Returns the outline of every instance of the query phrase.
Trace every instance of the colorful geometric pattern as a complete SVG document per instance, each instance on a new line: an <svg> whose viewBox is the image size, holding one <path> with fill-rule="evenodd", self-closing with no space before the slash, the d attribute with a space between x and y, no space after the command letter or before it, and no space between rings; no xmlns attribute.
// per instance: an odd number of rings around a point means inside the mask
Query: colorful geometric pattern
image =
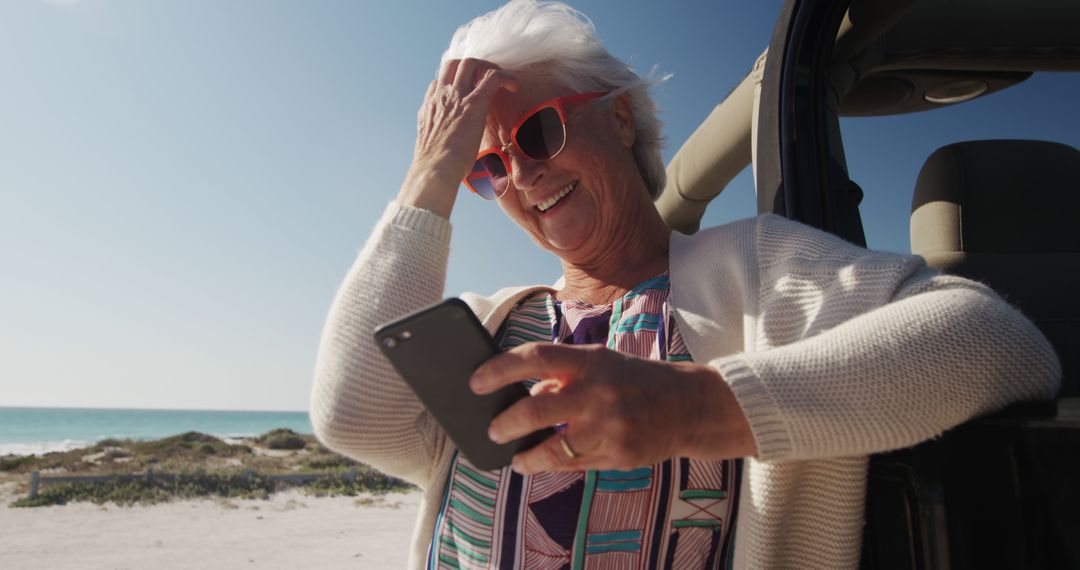
<svg viewBox="0 0 1080 570"><path fill-rule="evenodd" d="M554 473L523 477L508 469L482 472L458 454L454 460L429 553L428 568L624 569L629 568L727 568L731 562L741 466L741 461L702 461L682 457L627 471L590 471L582 473ZM671 361L691 360L667 305L668 275L664 274L641 283L611 305L595 306L573 301L560 302L545 293L527 299L511 312L497 338L503 349L529 342L557 342L569 344L604 343L611 349L639 357Z"/></svg>

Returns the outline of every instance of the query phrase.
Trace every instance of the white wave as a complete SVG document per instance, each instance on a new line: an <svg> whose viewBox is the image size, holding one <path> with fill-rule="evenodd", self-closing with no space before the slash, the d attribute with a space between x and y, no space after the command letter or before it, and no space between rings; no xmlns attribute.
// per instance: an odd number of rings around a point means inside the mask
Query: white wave
<svg viewBox="0 0 1080 570"><path fill-rule="evenodd" d="M40 456L46 453L68 451L91 446L94 443L80 440L65 439L61 441L43 442L0 443L0 456L12 454L17 455L36 455Z"/></svg>

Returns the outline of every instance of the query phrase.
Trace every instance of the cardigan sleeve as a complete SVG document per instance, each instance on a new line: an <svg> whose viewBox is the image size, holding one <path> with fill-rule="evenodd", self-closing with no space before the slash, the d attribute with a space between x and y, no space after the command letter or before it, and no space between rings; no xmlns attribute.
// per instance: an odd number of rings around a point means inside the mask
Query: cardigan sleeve
<svg viewBox="0 0 1080 570"><path fill-rule="evenodd" d="M867 251L822 232L776 217L759 218L756 245L745 266L759 277L756 295L746 300L746 311L753 314L752 349L711 361L730 384L749 421L758 446L760 460L805 459L869 454L914 445L965 421L1020 400L1054 398L1062 372L1055 353L1038 329L985 285L928 269L919 257Z"/></svg>
<svg viewBox="0 0 1080 570"><path fill-rule="evenodd" d="M369 464L386 473L426 487L434 475L432 471L447 442L445 434L378 349L373 340L374 327L441 300L443 294L451 229L448 220L426 210L390 203L337 292L324 327L319 348L310 403L311 422L318 438L329 448Z"/></svg>

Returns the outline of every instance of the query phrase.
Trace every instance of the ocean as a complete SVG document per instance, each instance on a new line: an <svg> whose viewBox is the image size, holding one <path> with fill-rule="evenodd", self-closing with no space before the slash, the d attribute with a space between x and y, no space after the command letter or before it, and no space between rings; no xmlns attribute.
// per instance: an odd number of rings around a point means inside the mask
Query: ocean
<svg viewBox="0 0 1080 570"><path fill-rule="evenodd" d="M11 454L27 455L74 449L87 446L105 438L156 439L194 430L223 438L234 438L258 435L276 428L288 428L299 433L313 433L307 412L110 409L50 408L22 408L0 407L0 455Z"/></svg>

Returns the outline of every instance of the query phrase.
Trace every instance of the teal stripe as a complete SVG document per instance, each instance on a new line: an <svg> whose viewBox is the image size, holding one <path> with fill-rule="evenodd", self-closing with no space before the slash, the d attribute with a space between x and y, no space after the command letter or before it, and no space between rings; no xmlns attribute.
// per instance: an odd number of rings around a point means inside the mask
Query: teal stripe
<svg viewBox="0 0 1080 570"><path fill-rule="evenodd" d="M607 348L611 349L615 349L615 333L619 327L619 323L622 317L623 305L623 299L621 298L616 300L612 307L612 313L609 319L609 328Z"/></svg>
<svg viewBox="0 0 1080 570"><path fill-rule="evenodd" d="M450 567L459 570L460 566L457 560L445 554L439 554L439 560L443 563Z"/></svg>
<svg viewBox="0 0 1080 570"><path fill-rule="evenodd" d="M550 331L548 334L549 336L535 336L531 333L527 331L508 330L504 337L504 340L519 340L523 342L529 342L550 341Z"/></svg>
<svg viewBox="0 0 1080 570"><path fill-rule="evenodd" d="M651 477L653 473L653 467L643 467L627 471L619 470L608 470L598 472L598 477L603 480L620 480L639 479L645 477Z"/></svg>
<svg viewBox="0 0 1080 570"><path fill-rule="evenodd" d="M493 520L490 518L477 511L463 502L452 498L450 502L451 507L456 509L476 522L483 524L489 527L493 525Z"/></svg>
<svg viewBox="0 0 1080 570"><path fill-rule="evenodd" d="M608 552L638 552L641 548L641 542L622 542L604 545L592 546L587 547L587 554L600 554Z"/></svg>
<svg viewBox="0 0 1080 570"><path fill-rule="evenodd" d="M640 314L627 318L624 322L619 325L617 332L624 334L644 330L656 331L659 327L659 316L647 314Z"/></svg>
<svg viewBox="0 0 1080 570"><path fill-rule="evenodd" d="M547 312L546 307L542 308L539 308L535 310L521 310L515 311L515 316L522 316L538 320L546 320L550 319L550 315Z"/></svg>
<svg viewBox="0 0 1080 570"><path fill-rule="evenodd" d="M667 284L666 284L649 287L643 287L636 290L632 290L623 297L623 300L628 303L635 300L639 297L644 297L647 291L654 290L663 291L667 290Z"/></svg>
<svg viewBox="0 0 1080 570"><path fill-rule="evenodd" d="M550 327L546 328L541 326L528 324L519 321L513 323L508 326L508 330L513 329L522 329L542 335L546 339L550 338L551 332Z"/></svg>
<svg viewBox="0 0 1080 570"><path fill-rule="evenodd" d="M660 319L660 315L648 313L640 313L631 316L624 320L621 326L625 327L643 321L654 323L658 323Z"/></svg>
<svg viewBox="0 0 1080 570"><path fill-rule="evenodd" d="M459 538L475 546L482 548L490 549L491 545L489 541L482 540L471 536L451 521L447 521L447 526L453 534L455 538Z"/></svg>
<svg viewBox="0 0 1080 570"><path fill-rule="evenodd" d="M528 330L520 330L516 325L507 329L504 338L518 338L523 339L529 342L544 341L550 341L550 330L543 336Z"/></svg>
<svg viewBox="0 0 1080 570"><path fill-rule="evenodd" d="M496 502L494 499L482 495L478 492L459 482L455 482L453 485L454 489L460 491L474 500L494 509Z"/></svg>
<svg viewBox="0 0 1080 570"><path fill-rule="evenodd" d="M616 481L600 480L598 484L598 489L602 491L615 492L619 492L646 489L651 485L651 478L644 478L644 479L621 481Z"/></svg>
<svg viewBox="0 0 1080 570"><path fill-rule="evenodd" d="M669 286L669 275L661 275L642 282L635 287L629 292L639 294L647 290L666 290Z"/></svg>
<svg viewBox="0 0 1080 570"><path fill-rule="evenodd" d="M493 490L497 488L497 483L483 476L462 464L460 462L457 467L458 471L476 482Z"/></svg>
<svg viewBox="0 0 1080 570"><path fill-rule="evenodd" d="M597 544L611 542L633 540L640 541L642 537L642 531L624 531L605 533L596 533L589 535L587 539L589 544Z"/></svg>
<svg viewBox="0 0 1080 570"><path fill-rule="evenodd" d="M692 356L688 354L667 354L667 361L672 362L692 361Z"/></svg>
<svg viewBox="0 0 1080 570"><path fill-rule="evenodd" d="M529 297L528 299L521 304L521 307L529 307L546 306L548 298L551 295L538 295Z"/></svg>
<svg viewBox="0 0 1080 570"><path fill-rule="evenodd" d="M658 323L639 322L632 325L622 325L616 332L619 334L630 334L642 331L649 331L656 332L658 329Z"/></svg>
<svg viewBox="0 0 1080 570"><path fill-rule="evenodd" d="M685 490L680 493L680 498L685 500L688 499L721 499L727 497L727 492L722 490Z"/></svg>
<svg viewBox="0 0 1080 570"><path fill-rule="evenodd" d="M481 564L485 564L489 561L489 557L466 548L455 542L451 538L443 536L445 537L441 537L441 542L448 547L452 548L458 552L458 554L470 559Z"/></svg>
<svg viewBox="0 0 1080 570"><path fill-rule="evenodd" d="M589 515L596 490L597 474L595 471L586 471L585 476L584 487L576 532L572 550L571 570L582 570L584 566L584 557L586 553L585 544Z"/></svg>
<svg viewBox="0 0 1080 570"><path fill-rule="evenodd" d="M676 528L695 527L720 527L723 523L719 520L711 519L709 520L680 520L672 522L672 526Z"/></svg>
<svg viewBox="0 0 1080 570"><path fill-rule="evenodd" d="M522 307L515 311L515 315L521 315L530 318L541 320L545 320L549 318L548 309L546 305L535 304L528 307Z"/></svg>
<svg viewBox="0 0 1080 570"><path fill-rule="evenodd" d="M441 535L442 529L442 524L451 522L446 517L449 499L452 489L451 485L447 484L444 490L438 517L432 538L432 551L436 550L434 546L435 538ZM428 570L432 570L438 566L436 562L437 558L433 555L429 557L426 566ZM459 451L453 451L453 464L457 463L459 459ZM454 473L448 473L448 483L453 480Z"/></svg>

